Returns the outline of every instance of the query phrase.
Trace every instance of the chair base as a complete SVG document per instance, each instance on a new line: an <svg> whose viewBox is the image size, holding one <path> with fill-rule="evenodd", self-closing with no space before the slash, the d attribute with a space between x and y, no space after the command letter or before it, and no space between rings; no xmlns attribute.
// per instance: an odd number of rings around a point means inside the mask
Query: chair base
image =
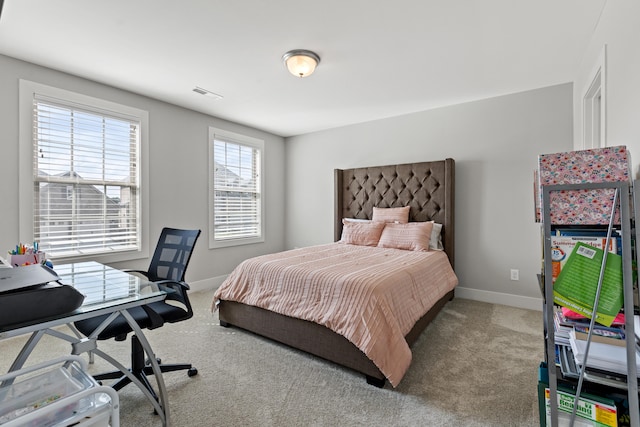
<svg viewBox="0 0 640 427"><path fill-rule="evenodd" d="M145 352L139 340L136 335L131 335L131 367L129 370L149 391L153 397L157 400L159 399L153 387L146 376L154 375L153 368L145 362ZM123 374L119 371L98 374L93 376L96 381L117 379L111 386L114 390L118 391L127 385L131 383L131 379ZM159 368L162 373L171 372L182 370L186 370L189 377L197 375L198 371L190 364L159 364Z"/></svg>

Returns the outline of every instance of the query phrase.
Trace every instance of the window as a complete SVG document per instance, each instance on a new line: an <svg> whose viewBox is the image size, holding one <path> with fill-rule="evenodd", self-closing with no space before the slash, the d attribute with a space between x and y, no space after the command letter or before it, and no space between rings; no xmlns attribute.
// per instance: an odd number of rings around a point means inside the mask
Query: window
<svg viewBox="0 0 640 427"><path fill-rule="evenodd" d="M210 128L209 136L210 192L210 228L209 239L211 248L264 242L264 216L262 206L264 177L262 177L264 141L214 128Z"/></svg>
<svg viewBox="0 0 640 427"><path fill-rule="evenodd" d="M27 196L21 193L21 212L30 211L30 225L21 213L21 236L30 235L48 255L55 259L81 258L88 255L93 257L111 254L141 254L148 251L142 241L141 216L142 205L140 163L143 122L148 118L146 112L21 80L21 121L30 122L29 142L21 136L21 143L30 145L20 155L30 161ZM30 114L23 119L22 103L30 105ZM26 165L26 160L21 160L21 165ZM31 198L31 202L22 199Z"/></svg>

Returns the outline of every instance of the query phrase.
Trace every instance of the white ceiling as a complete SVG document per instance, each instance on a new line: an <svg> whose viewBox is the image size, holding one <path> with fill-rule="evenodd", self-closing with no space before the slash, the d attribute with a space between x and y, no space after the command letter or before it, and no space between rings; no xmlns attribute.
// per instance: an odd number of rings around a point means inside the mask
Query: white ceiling
<svg viewBox="0 0 640 427"><path fill-rule="evenodd" d="M290 136L572 81L585 49L607 0L173 0L5 0L0 22L0 53L86 78L284 136ZM303 79L290 76L280 60L285 51L298 48L314 50L322 59L314 75ZM218 101L191 91L197 85L225 97Z"/></svg>

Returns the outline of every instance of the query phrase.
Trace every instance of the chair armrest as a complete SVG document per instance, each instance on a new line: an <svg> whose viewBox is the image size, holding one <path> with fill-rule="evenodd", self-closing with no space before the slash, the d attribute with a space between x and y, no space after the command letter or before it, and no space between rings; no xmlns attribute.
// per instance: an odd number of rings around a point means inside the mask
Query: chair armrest
<svg viewBox="0 0 640 427"><path fill-rule="evenodd" d="M189 285L183 282L171 280L161 280L152 283L173 289L175 291L167 293L166 300L174 300L185 306L186 312L188 313L192 313L192 309L186 292L189 288ZM155 329L164 325L165 319L157 312L153 308L153 303L150 305L143 305L142 307L148 316L151 323L148 327L148 329Z"/></svg>
<svg viewBox="0 0 640 427"><path fill-rule="evenodd" d="M187 314L187 319L193 315L193 310L190 303L187 292L190 288L188 284L182 281L168 280L161 280L153 283L171 288L174 292L168 292L165 299L177 302L184 306Z"/></svg>
<svg viewBox="0 0 640 427"><path fill-rule="evenodd" d="M128 269L126 270L122 270L123 272L130 273L134 273L142 275L148 278L149 278L149 276L148 272L143 270Z"/></svg>
<svg viewBox="0 0 640 427"><path fill-rule="evenodd" d="M164 323L164 319L154 310L149 306L147 305L143 305L142 308L145 312L149 318L150 322L148 329L152 330L161 327Z"/></svg>
<svg viewBox="0 0 640 427"><path fill-rule="evenodd" d="M161 280L154 283L158 285L167 287L172 289L175 292L169 292L166 296L166 300L171 300L179 302L185 305L188 311L192 311L191 310L190 302L187 295L187 292L190 288L188 284L184 282L180 281L171 280L167 279L168 280Z"/></svg>
<svg viewBox="0 0 640 427"><path fill-rule="evenodd" d="M167 280L162 280L154 282L155 283L159 285L163 285L175 288L174 284L175 285L177 285L183 290L190 290L190 286L185 282L166 279Z"/></svg>

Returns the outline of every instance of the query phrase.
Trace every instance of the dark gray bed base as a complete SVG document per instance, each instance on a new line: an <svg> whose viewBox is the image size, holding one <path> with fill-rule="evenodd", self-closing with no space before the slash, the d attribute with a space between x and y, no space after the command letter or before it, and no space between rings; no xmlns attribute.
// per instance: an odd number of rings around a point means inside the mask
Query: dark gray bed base
<svg viewBox="0 0 640 427"><path fill-rule="evenodd" d="M370 359L360 350L344 337L321 325L304 320L289 317L260 308L230 301L221 301L219 307L220 324L227 327L232 325L271 339L330 361L364 374L368 383L381 388L385 383L385 377ZM451 291L438 301L416 324L405 338L410 346L415 342L427 325L431 322L446 303L454 297L455 292Z"/></svg>
<svg viewBox="0 0 640 427"><path fill-rule="evenodd" d="M444 247L452 266L454 265L454 208L455 164L453 158L440 161L339 170L335 170L335 239L340 240L343 217L371 219L373 207L395 207L410 206L410 221L424 221L433 220L443 225L442 234ZM235 326L285 344L365 374L368 383L380 387L384 386L385 377L367 356L344 337L321 325L272 312L256 307L229 301L221 301L219 305L219 317L221 326ZM411 346L430 322L454 295L453 290L438 301L415 325L405 338Z"/></svg>

